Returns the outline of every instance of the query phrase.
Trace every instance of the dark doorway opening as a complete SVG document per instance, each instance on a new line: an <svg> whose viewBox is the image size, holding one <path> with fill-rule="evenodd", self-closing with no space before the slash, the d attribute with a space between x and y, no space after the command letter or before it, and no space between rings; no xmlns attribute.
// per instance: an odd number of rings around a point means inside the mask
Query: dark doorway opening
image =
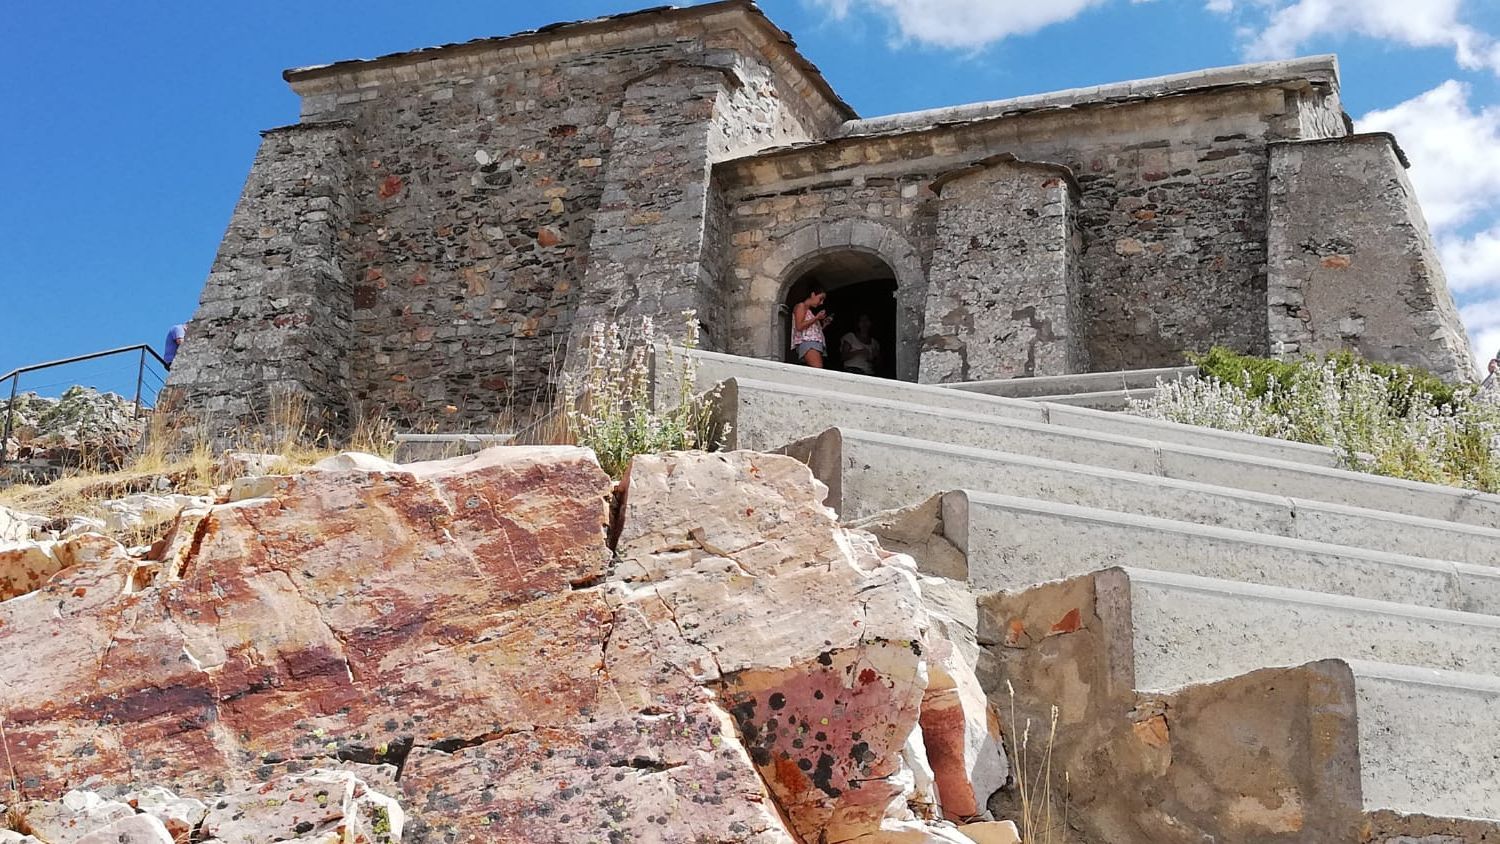
<svg viewBox="0 0 1500 844"><path fill-rule="evenodd" d="M867 253L842 252L821 257L789 287L784 305L782 332L784 357L787 362L796 362L789 347L791 314L795 306L806 298L807 291L814 282L821 284L828 294L824 309L835 318L825 331L828 344L827 369L846 370L841 347L845 335L856 332L860 315L869 315L871 322L871 336L878 348L874 374L879 377L896 378L897 309L896 304L897 283L893 272L883 261Z"/></svg>

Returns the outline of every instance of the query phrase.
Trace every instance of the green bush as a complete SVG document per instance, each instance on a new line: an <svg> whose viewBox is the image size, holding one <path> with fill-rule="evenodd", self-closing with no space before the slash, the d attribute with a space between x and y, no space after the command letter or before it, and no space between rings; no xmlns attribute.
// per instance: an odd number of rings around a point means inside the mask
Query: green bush
<svg viewBox="0 0 1500 844"><path fill-rule="evenodd" d="M1310 364L1331 363L1338 372L1344 375L1354 372L1371 372L1384 378L1392 387L1390 399L1393 409L1404 415L1409 412L1414 394L1421 393L1429 397L1434 405L1445 407L1452 406L1459 386L1446 382L1429 372L1417 368L1369 361L1347 350L1327 354L1318 360L1288 361L1239 354L1223 347L1214 346L1207 354L1189 356L1190 362L1198 367L1201 375L1247 389L1249 394L1258 398L1266 395L1273 381L1285 388Z"/></svg>
<svg viewBox="0 0 1500 844"><path fill-rule="evenodd" d="M612 478L622 478L634 455L686 449L717 450L727 432L714 423L715 394L695 395L696 369L694 359L682 351L696 347L698 325L693 312L683 312L687 330L680 347L668 343L661 364L674 372L679 394L653 398L651 358L658 340L651 317L644 317L638 329L625 329L614 323L596 323L591 329L585 366L564 378L563 386L566 420L573 441L594 451L602 467Z"/></svg>
<svg viewBox="0 0 1500 844"><path fill-rule="evenodd" d="M1195 380L1160 385L1153 399L1130 402L1133 413L1185 423L1322 445L1337 450L1348 468L1391 476L1500 493L1500 406L1475 392L1471 385L1448 385L1426 372L1407 367L1371 363L1347 352L1293 362L1253 358L1217 348L1195 359L1203 377Z"/></svg>

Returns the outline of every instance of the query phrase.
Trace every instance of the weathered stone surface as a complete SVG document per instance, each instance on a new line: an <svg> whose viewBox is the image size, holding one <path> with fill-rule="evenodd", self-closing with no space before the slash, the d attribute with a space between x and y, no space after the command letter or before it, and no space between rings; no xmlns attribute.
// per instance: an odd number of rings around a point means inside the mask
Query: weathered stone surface
<svg viewBox="0 0 1500 844"><path fill-rule="evenodd" d="M215 802L204 820L202 830L207 838L227 844L269 844L296 836L316 840L331 833L340 844L388 844L401 841L405 820L403 811L396 801L369 788L351 773L339 771L316 770L303 774L287 775L261 787L227 796Z"/></svg>
<svg viewBox="0 0 1500 844"><path fill-rule="evenodd" d="M99 506L103 513L103 524L107 533L116 534L139 529L174 518L184 510L207 507L213 501L209 497L178 494L137 493L118 499L113 499L101 502Z"/></svg>
<svg viewBox="0 0 1500 844"><path fill-rule="evenodd" d="M268 453L228 450L219 456L218 473L220 477L234 479L245 477L263 476L271 473L272 469L283 459L281 455Z"/></svg>
<svg viewBox="0 0 1500 844"><path fill-rule="evenodd" d="M593 668L564 654L597 650L607 613L596 593L570 590L602 577L607 556L603 541L608 482L586 452L517 449L395 474L319 472L285 480L278 496L215 507L197 527L182 559L160 574L161 586L133 588L133 563L120 556L70 570L27 598L0 603L0 700L15 767L29 788L45 792L94 774L115 779L148 769L163 786L205 788L245 782L265 760L353 753L378 756L407 743L441 744L535 724L543 704L576 683L597 687ZM579 709L558 706L550 717L568 724Z"/></svg>
<svg viewBox="0 0 1500 844"><path fill-rule="evenodd" d="M804 465L785 457L736 452L728 454L640 457L632 467L618 546L619 572L637 600L655 600L666 606L683 638L707 652L692 659L684 670L717 683L747 750L795 832L805 839L845 841L880 833L887 823L914 818L910 803L917 779L902 761L903 751L917 725L932 664L933 637L909 557L885 553L866 535L841 531L821 501L826 493ZM977 807L971 789L966 799L971 815L984 812L982 796ZM967 728L988 731L983 717L978 724L954 724L962 735ZM962 764L951 757L941 760L945 773ZM738 490L733 496L710 496L709 490Z"/></svg>
<svg viewBox="0 0 1500 844"><path fill-rule="evenodd" d="M150 787L141 790L128 793L122 797L123 801L134 807L137 811L152 816L162 823L174 840L183 839L201 823L207 814L207 807L202 801L189 797L180 797L165 788Z"/></svg>
<svg viewBox="0 0 1500 844"><path fill-rule="evenodd" d="M0 546L0 601L35 591L59 571L74 566L96 567L126 564L125 550L118 542L97 534L86 533L60 540L27 541Z"/></svg>
<svg viewBox="0 0 1500 844"><path fill-rule="evenodd" d="M17 805L10 810L16 815L23 818L30 833L51 844L77 844L95 830L136 816L135 810L125 803L106 800L93 792L72 790L55 802L34 801Z"/></svg>
<svg viewBox="0 0 1500 844"><path fill-rule="evenodd" d="M174 844L181 840L174 837L160 820L150 815L135 814L127 817L123 817L76 839L76 844Z"/></svg>
<svg viewBox="0 0 1500 844"><path fill-rule="evenodd" d="M36 537L36 532L40 524L50 521L44 518L4 507L0 507L0 545L30 540Z"/></svg>
<svg viewBox="0 0 1500 844"><path fill-rule="evenodd" d="M188 513L145 561L99 536L70 541L94 556L57 573L32 594L0 603L0 701L9 758L29 792L45 793L83 782L126 782L149 770L156 788L123 793L120 816L179 835L204 819L204 805L175 793L225 793L208 802L204 832L223 841L320 840L336 825L376 841L401 819L377 799L366 809L352 772L296 770L336 766L335 758L394 762L411 841L698 840L729 842L955 841L953 829L929 824L958 754L938 755L933 771L917 730L931 673L946 677L957 669L931 630L911 561L835 524L808 469L789 458L742 453L641 458L630 479L616 572L606 542L610 482L583 450L504 448L452 460L398 467L354 454L298 476L260 479L252 497ZM969 714L949 721L962 737Z"/></svg>
<svg viewBox="0 0 1500 844"><path fill-rule="evenodd" d="M958 830L978 844L1020 844L1021 840L1015 824L1009 821L1001 822L985 822L960 826Z"/></svg>
<svg viewBox="0 0 1500 844"><path fill-rule="evenodd" d="M1439 256L1406 173L1403 155L1390 136L1377 133L1314 143L1277 144L1271 148L1268 313L1273 353L1289 357L1351 348L1368 358L1422 367L1450 380L1472 380L1473 360Z"/></svg>
<svg viewBox="0 0 1500 844"><path fill-rule="evenodd" d="M919 380L927 384L1063 374L1088 370L1083 334L1081 253L1082 239L1078 229L1077 188L1070 172L1055 165L1036 165L1005 158L949 174L936 181L938 222L927 294Z"/></svg>

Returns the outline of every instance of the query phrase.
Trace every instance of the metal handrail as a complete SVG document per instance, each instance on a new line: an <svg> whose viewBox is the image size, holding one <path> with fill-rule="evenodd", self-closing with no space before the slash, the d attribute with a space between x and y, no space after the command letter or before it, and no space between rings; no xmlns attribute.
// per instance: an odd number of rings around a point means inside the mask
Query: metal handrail
<svg viewBox="0 0 1500 844"><path fill-rule="evenodd" d="M6 462L9 439L13 429L15 400L17 396L20 376L26 373L105 357L133 352L139 352L139 359L134 402L134 411L136 418L140 417L142 390L148 353L166 370L170 369L168 362L148 344L136 344L127 346L16 368L0 376L0 383L10 379L11 387L6 406L4 425L0 433L0 466Z"/></svg>
<svg viewBox="0 0 1500 844"><path fill-rule="evenodd" d="M0 382L10 379L27 372L63 365L81 362L111 355L134 351L140 351L151 354L165 369L169 365L154 348L147 344L136 344L99 352L20 367L0 376Z"/></svg>

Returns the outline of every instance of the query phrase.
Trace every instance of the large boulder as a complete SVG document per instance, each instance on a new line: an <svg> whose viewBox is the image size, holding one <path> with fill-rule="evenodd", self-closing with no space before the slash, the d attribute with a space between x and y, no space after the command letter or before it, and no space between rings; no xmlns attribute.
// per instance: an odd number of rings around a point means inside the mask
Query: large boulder
<svg viewBox="0 0 1500 844"><path fill-rule="evenodd" d="M723 454L686 453L637 458L630 472L618 544L619 574L635 602L656 601L668 608L680 635L707 655L683 667L704 681L715 681L752 759L801 839L834 842L859 840L948 840L932 827L915 839L910 821L937 808L954 819L980 816L990 793L1004 784L1006 769L997 731L968 659L949 641L926 608L912 558L886 552L867 534L842 529L822 502L827 492L804 465L788 457L738 452ZM935 780L936 798L918 796L921 781Z"/></svg>
<svg viewBox="0 0 1500 844"><path fill-rule="evenodd" d="M965 841L941 816L956 770L1004 762L974 758L985 723L936 694L961 665L948 658L908 557L883 552L869 535L839 529L807 467L781 456L680 454L638 459L618 519L612 518L612 484L586 449L500 448L453 460L401 466L354 457L243 487L242 499L187 513L144 561L97 536L95 552L59 569L39 588L0 603L0 715L6 727L7 762L29 794L59 793L82 783L149 783L179 794L243 794L308 767L396 765L407 841L482 842L604 841L825 842ZM236 835L234 801L211 799L203 829ZM943 716L947 757L922 744L923 707ZM343 788L281 779L289 795ZM196 810L151 815L179 829ZM332 817L321 811L296 817L316 831ZM276 798L241 805L272 810ZM618 563L608 540L618 534Z"/></svg>

